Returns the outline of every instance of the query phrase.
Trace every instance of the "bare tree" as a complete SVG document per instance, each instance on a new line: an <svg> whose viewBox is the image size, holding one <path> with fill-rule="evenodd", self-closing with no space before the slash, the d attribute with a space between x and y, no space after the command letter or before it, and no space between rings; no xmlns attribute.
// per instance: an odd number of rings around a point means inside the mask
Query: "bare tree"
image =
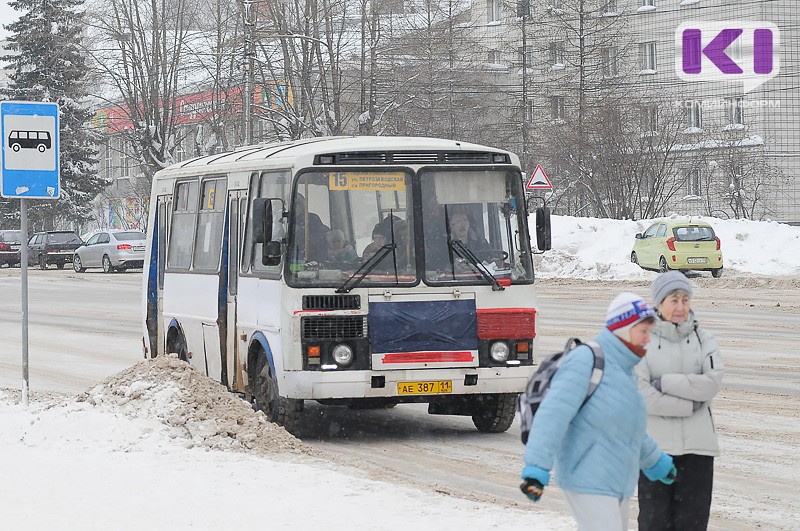
<svg viewBox="0 0 800 531"><path fill-rule="evenodd" d="M648 142L653 138L641 137L639 110L641 99L635 87L626 81L636 65L626 59L635 47L626 31L626 19L616 4L607 0L578 0L573 2L554 2L549 5L536 5L531 16L532 23L525 25L532 34L525 40L531 44L519 52L528 74L537 80L532 95L538 109L536 129L542 133L533 143L533 155L547 165L558 178L559 188L553 198L555 209L568 214L598 214L610 210L618 216L630 216L641 207L630 200L640 187L615 183L613 179L624 178L621 157L630 158L633 149L646 149L641 155L656 153ZM617 200L606 201L601 195L607 191L618 194ZM606 149L616 149L618 156L611 156ZM610 160L617 165L616 169L608 166Z"/></svg>
<svg viewBox="0 0 800 531"><path fill-rule="evenodd" d="M408 6L415 10L383 30L386 36L379 50L380 65L378 107L380 115L379 129L386 134L404 134L458 138L487 143L497 143L498 109L495 91L485 73L486 53L478 40L480 36L465 3L454 0L428 0Z"/></svg>
<svg viewBox="0 0 800 531"><path fill-rule="evenodd" d="M272 2L261 4L253 13L253 34L247 38L254 46L254 71L256 79L265 89L265 98L254 105L254 116L270 125L276 138L295 139L310 136L337 135L343 133L354 112L353 106L344 105L345 94L350 88L345 85L345 61L356 54L357 47L357 33L350 28L356 19L348 12L356 7L347 0L295 0L287 2Z"/></svg>
<svg viewBox="0 0 800 531"><path fill-rule="evenodd" d="M717 147L705 155L712 162L713 174L716 178L711 180L707 193L709 205L737 219L746 219L761 220L773 213L767 203L768 191L777 184L781 177L779 170L771 163L766 155L762 138L757 136L744 136L734 139L728 139L715 142Z"/></svg>
<svg viewBox="0 0 800 531"><path fill-rule="evenodd" d="M189 0L151 0L145 3L133 0L111 0L93 5L93 47L90 52L101 78L114 89L106 98L109 103L121 104L132 127L125 132L145 178L149 184L155 172L171 163L176 129L175 99L182 87L180 82L185 75L196 67L185 53L193 34L191 25L196 21L196 2Z"/></svg>

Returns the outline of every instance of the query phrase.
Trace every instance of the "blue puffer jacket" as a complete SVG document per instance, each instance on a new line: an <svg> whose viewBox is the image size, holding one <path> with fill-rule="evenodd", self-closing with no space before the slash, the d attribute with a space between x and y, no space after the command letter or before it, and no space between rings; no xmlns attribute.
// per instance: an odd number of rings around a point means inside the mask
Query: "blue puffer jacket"
<svg viewBox="0 0 800 531"><path fill-rule="evenodd" d="M640 358L633 353L610 331L603 329L596 339L602 348L605 358L604 374L600 384L584 407L580 407L588 391L593 359L589 347L581 346L568 355L551 381L551 385L536 414L525 449L523 477L537 479L546 486L550 468L555 467L555 480L562 489L580 493L614 496L620 499L632 496L640 469L655 469L665 473L673 464L646 432L647 413L644 401L638 389L634 369Z"/></svg>

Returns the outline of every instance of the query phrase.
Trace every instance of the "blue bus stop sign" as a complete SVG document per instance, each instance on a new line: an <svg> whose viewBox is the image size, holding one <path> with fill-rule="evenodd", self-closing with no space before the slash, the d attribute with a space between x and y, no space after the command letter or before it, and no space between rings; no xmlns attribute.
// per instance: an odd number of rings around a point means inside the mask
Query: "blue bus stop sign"
<svg viewBox="0 0 800 531"><path fill-rule="evenodd" d="M60 194L59 149L59 109L57 104L53 103L2 101L0 105L0 136L2 140L2 163L0 167L0 196L7 198L23 198L56 199Z"/></svg>

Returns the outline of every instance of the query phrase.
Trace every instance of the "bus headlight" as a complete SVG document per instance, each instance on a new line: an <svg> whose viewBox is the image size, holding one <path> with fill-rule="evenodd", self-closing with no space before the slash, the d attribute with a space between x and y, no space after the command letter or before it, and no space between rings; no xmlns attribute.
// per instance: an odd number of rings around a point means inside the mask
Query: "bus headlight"
<svg viewBox="0 0 800 531"><path fill-rule="evenodd" d="M499 341L492 344L490 348L490 355L493 361L498 362L505 362L509 357L510 349L507 343L502 341Z"/></svg>
<svg viewBox="0 0 800 531"><path fill-rule="evenodd" d="M339 344L334 347L332 353L333 360L340 366L346 366L350 364L353 360L353 351L351 347L347 345L343 344Z"/></svg>

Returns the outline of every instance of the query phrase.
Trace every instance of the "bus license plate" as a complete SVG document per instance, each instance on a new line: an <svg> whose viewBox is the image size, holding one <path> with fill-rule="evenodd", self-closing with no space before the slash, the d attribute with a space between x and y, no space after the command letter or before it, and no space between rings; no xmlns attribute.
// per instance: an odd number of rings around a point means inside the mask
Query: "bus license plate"
<svg viewBox="0 0 800 531"><path fill-rule="evenodd" d="M397 387L399 395L412 395L435 394L452 393L452 380L442 380L440 381L430 381L408 382L398 382Z"/></svg>
<svg viewBox="0 0 800 531"><path fill-rule="evenodd" d="M688 258L686 263L693 264L702 264L707 263L707 258Z"/></svg>

